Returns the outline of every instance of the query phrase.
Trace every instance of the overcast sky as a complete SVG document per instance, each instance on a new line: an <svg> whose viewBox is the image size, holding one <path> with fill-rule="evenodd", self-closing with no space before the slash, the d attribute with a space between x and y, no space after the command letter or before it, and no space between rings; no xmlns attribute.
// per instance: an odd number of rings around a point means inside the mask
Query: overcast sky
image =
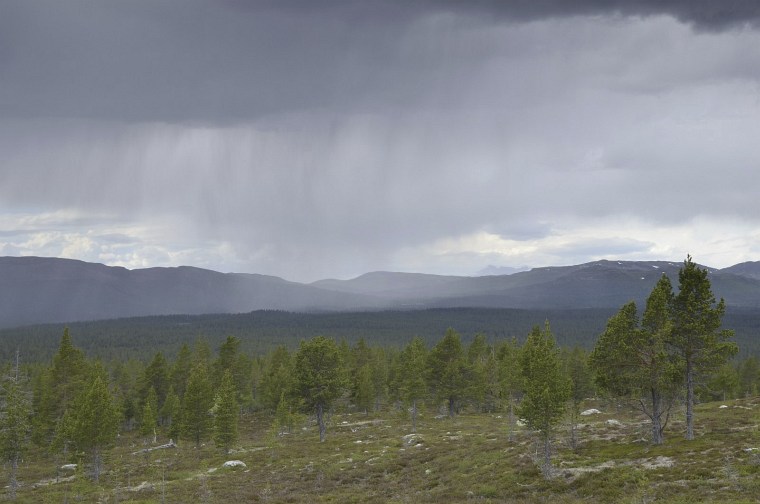
<svg viewBox="0 0 760 504"><path fill-rule="evenodd" d="M374 269L472 275L487 266L566 265L601 259L682 261L688 252L700 263L720 268L760 257L760 2L753 0L521 0L517 1L375 0L282 1L203 0L3 0L0 4L0 255L59 256L133 268L190 265L226 271L272 274L299 281L352 277Z"/></svg>

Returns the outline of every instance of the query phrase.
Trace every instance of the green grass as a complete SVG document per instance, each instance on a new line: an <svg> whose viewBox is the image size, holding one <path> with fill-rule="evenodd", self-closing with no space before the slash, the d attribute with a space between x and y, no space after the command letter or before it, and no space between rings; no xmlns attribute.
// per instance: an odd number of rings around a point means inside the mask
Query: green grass
<svg viewBox="0 0 760 504"><path fill-rule="evenodd" d="M135 454L144 444L134 433L124 433L106 457L106 471L97 485L79 471L72 478L42 485L42 481L56 478L58 462L39 449L28 454L20 469L18 502L41 503L82 502L159 503L214 502L235 504L244 502L403 503L464 502L640 503L649 502L757 502L760 491L760 452L748 452L747 448L760 448L759 400L728 401L729 408L718 409L719 403L702 404L696 410L697 440L683 440L683 417L678 415L666 431L665 445L656 447L641 438L649 433L643 419L625 410L600 407L606 413L582 419L577 450L570 450L567 431L558 431L554 456L555 478L544 480L536 463L537 444L530 432L520 430L514 443L507 442L506 415L464 414L452 419L422 415L417 429L422 442L417 446L407 446L401 437L411 431L408 420L393 412L378 416L358 414L336 414L331 417L326 443L319 443L316 428L308 419L302 417L291 435L273 436L270 417L247 415L241 420L241 439L232 454L225 456L210 443L198 449L183 441L178 448ZM233 470L219 469L224 460L241 459L248 468ZM613 417L623 423L613 427L605 422Z"/></svg>

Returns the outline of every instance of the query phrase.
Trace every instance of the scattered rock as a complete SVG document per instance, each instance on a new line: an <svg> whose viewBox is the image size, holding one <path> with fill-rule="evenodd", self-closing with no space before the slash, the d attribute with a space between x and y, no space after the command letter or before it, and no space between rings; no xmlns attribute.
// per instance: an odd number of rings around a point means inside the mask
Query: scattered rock
<svg viewBox="0 0 760 504"><path fill-rule="evenodd" d="M143 449L132 453L133 456L138 454L151 452L157 450L173 448L176 448L177 446L173 439L170 439L169 443L168 443L154 447Z"/></svg>
<svg viewBox="0 0 760 504"><path fill-rule="evenodd" d="M726 405L723 405L719 406L719 409L726 409L729 407Z"/></svg>
<svg viewBox="0 0 760 504"><path fill-rule="evenodd" d="M582 416L588 416L592 415L599 414L602 412L600 410L593 408L591 409L585 410L579 414Z"/></svg>
<svg viewBox="0 0 760 504"><path fill-rule="evenodd" d="M222 466L222 468L233 468L231 469L240 468L247 468L247 466L243 461L237 460L229 460L231 461L226 461Z"/></svg>
<svg viewBox="0 0 760 504"><path fill-rule="evenodd" d="M640 466L647 469L666 468L674 466L674 461L672 458L664 456L659 456L650 461L643 461Z"/></svg>
<svg viewBox="0 0 760 504"><path fill-rule="evenodd" d="M749 453L753 453L759 451L760 449L755 447L749 447L751 448L747 448L743 449L743 451Z"/></svg>
<svg viewBox="0 0 760 504"><path fill-rule="evenodd" d="M527 425L526 422L521 419L519 419L516 421L516 425L519 427L523 427Z"/></svg>
<svg viewBox="0 0 760 504"><path fill-rule="evenodd" d="M65 471L75 471L77 468L77 464L65 464L60 467L60 470Z"/></svg>
<svg viewBox="0 0 760 504"><path fill-rule="evenodd" d="M421 435L414 433L413 433L402 436L402 440L405 446L417 446L422 444L423 440Z"/></svg>
<svg viewBox="0 0 760 504"><path fill-rule="evenodd" d="M134 487L127 487L126 490L132 492L150 491L154 489L154 485L146 481L144 481L138 485Z"/></svg>
<svg viewBox="0 0 760 504"><path fill-rule="evenodd" d="M619 421L615 419L608 419L606 422L607 425L612 426L622 426L622 423Z"/></svg>

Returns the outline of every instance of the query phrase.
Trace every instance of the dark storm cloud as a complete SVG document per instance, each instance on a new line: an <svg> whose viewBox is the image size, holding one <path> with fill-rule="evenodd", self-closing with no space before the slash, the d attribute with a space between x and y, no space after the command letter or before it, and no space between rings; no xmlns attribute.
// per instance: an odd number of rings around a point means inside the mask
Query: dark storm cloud
<svg viewBox="0 0 760 504"><path fill-rule="evenodd" d="M60 255L134 266L190 264L225 270L271 273L295 279L350 275L383 268L441 272L473 273L487 264L550 264L614 254L636 259L651 254L678 260L688 251L668 249L666 241L689 242L703 231L670 237L699 218L749 222L724 241L737 251L752 239L760 209L758 169L760 43L755 2L658 2L358 0L354 1L155 1L25 0L0 2L0 231L0 246L9 253Z"/></svg>
<svg viewBox="0 0 760 504"><path fill-rule="evenodd" d="M201 0L106 2L87 0L11 0L2 3L0 18L0 115L7 117L70 117L136 121L232 122L292 111L326 109L336 112L401 107L437 99L431 106L443 104L457 92L457 79L448 67L456 62L459 75L467 75L466 61L475 60L486 48L445 42L447 22L456 38L456 28L477 23L535 20L571 16L606 15L670 15L704 30L719 30L746 24L756 26L760 15L760 2L695 0L569 1L563 0L483 1L315 1L206 2ZM448 14L461 18L456 22L437 18ZM431 87L439 90L429 97Z"/></svg>
<svg viewBox="0 0 760 504"><path fill-rule="evenodd" d="M636 16L669 15L704 30L720 30L735 26L748 25L757 26L760 21L760 4L754 0L585 0L505 0L474 0L463 2L452 0L438 2L432 1L426 2L431 5L444 4L455 10L478 10L484 13L496 14L511 19L526 21L555 17L597 15L629 15Z"/></svg>

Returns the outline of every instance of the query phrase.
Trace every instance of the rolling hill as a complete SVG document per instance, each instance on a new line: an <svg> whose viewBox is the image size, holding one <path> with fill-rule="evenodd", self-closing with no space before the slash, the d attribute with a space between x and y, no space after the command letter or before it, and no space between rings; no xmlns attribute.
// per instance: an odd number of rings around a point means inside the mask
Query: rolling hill
<svg viewBox="0 0 760 504"><path fill-rule="evenodd" d="M599 261L573 266L536 268L514 274L471 277L385 272L372 272L350 280L324 280L305 285L266 275L223 273L193 267L129 269L66 259L30 257L1 257L0 262L0 327L172 314L244 313L256 310L280 310L296 312L343 312L394 309L463 308L574 309L616 308L630 300L643 301L662 273L669 275L676 286L680 263L652 262ZM760 262L740 264L720 270L709 268L714 293L725 299L728 306L760 309Z"/></svg>

